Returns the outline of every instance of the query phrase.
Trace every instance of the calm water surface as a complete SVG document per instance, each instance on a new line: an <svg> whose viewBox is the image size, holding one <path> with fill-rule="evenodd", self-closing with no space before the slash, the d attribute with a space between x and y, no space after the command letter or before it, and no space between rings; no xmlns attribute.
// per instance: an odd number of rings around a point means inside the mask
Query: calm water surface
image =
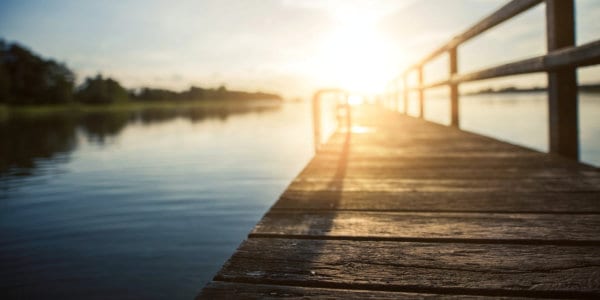
<svg viewBox="0 0 600 300"><path fill-rule="evenodd" d="M310 158L312 151L309 106L304 104L287 104L280 107L258 107L242 109L185 111L159 110L119 113L97 113L81 116L21 117L0 123L0 155L0 289L3 295L15 296L42 295L48 298L72 298L191 299L222 265L268 208ZM543 94L464 96L461 109L463 127L540 150L547 149L546 108ZM581 96L581 123L582 157L587 162L600 165L600 100L598 95ZM447 123L447 100L433 98L426 103L427 119Z"/></svg>
<svg viewBox="0 0 600 300"><path fill-rule="evenodd" d="M96 114L76 120L61 117L41 119L13 120L13 124L3 124L3 158L9 157L20 166L2 178L0 200L0 284L2 291L12 294L79 297L105 299L110 297L140 299L192 299L205 283L212 277L257 221L310 158L312 149L307 106L290 104L279 108L253 109L238 111L201 112L197 119L186 113L153 111L142 114Z"/></svg>
<svg viewBox="0 0 600 300"><path fill-rule="evenodd" d="M461 128L540 151L548 152L548 116L547 95L543 93L501 94L475 95L460 96L460 106ZM583 162L600 167L600 93L579 93L579 123L580 157ZM426 95L425 114L426 119L443 124L449 124L449 101L443 95ZM416 111L416 101L409 106L409 112Z"/></svg>

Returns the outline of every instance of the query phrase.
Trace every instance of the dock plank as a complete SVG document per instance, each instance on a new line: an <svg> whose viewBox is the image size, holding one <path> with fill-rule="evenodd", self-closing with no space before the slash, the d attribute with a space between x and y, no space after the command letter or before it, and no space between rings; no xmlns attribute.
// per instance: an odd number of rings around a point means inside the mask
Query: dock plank
<svg viewBox="0 0 600 300"><path fill-rule="evenodd" d="M584 297L600 297L600 247L513 245L447 243L429 243L373 241L280 239L274 238L251 238L245 241L217 275L214 280L242 282L345 288L352 286L357 289L391 290L409 292L463 293L467 294L496 295L500 293L509 296L542 296L553 295L557 297L575 296Z"/></svg>
<svg viewBox="0 0 600 300"><path fill-rule="evenodd" d="M447 191L435 192L425 192L407 191L400 193L389 191L327 191L286 190L273 207L275 209L309 209L332 210L416 211L496 212L575 213L600 213L600 200L597 192L581 192L577 193L559 192L550 192L478 191L469 191L451 192Z"/></svg>
<svg viewBox="0 0 600 300"><path fill-rule="evenodd" d="M258 236L282 236L312 238L322 238L339 237L351 239L362 238L403 240L421 239L447 241L508 243L557 244L591 244L600 246L600 215L579 215L575 218L570 215L542 214L501 214L479 213L409 213L333 211L322 212L308 211L271 211L264 216L251 233L251 237Z"/></svg>
<svg viewBox="0 0 600 300"><path fill-rule="evenodd" d="M375 191L386 191L398 193L405 192L457 192L466 191L493 192L510 190L516 192L600 192L600 178L554 179L539 178L534 180L530 179L506 180L495 180L497 179L483 180L444 179L429 180L425 179L416 180L406 179L390 179L386 178L370 179L359 179L347 178L341 179L321 178L316 177L312 178L297 178L288 186L288 190L295 191L301 190L310 191L364 191L368 192Z"/></svg>
<svg viewBox="0 0 600 300"><path fill-rule="evenodd" d="M362 290L320 288L278 285L238 283L213 281L208 284L198 299L245 299L249 300L258 299L329 299L334 300L338 299L342 300L365 299L391 300L400 299L465 299L469 300L474 299L508 299L508 297L478 296L432 294L422 293L410 293Z"/></svg>
<svg viewBox="0 0 600 300"><path fill-rule="evenodd" d="M567 170L563 168L507 168L501 169L497 168L492 171L486 169L468 168L439 168L433 169L396 167L388 165L378 166L356 166L348 165L345 170L345 174L344 178L351 179L367 179L384 178L392 176L396 179L446 179L451 178L455 179L484 180L501 179L508 180L539 179L569 179L574 177L578 177L594 179L600 178L600 173L598 172L575 170ZM337 167L317 166L312 166L303 171L297 178L332 178L337 171Z"/></svg>

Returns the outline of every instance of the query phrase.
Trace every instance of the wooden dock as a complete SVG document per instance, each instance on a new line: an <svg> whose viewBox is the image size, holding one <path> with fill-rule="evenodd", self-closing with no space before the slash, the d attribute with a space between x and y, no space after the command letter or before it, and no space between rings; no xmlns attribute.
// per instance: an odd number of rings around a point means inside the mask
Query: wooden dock
<svg viewBox="0 0 600 300"><path fill-rule="evenodd" d="M430 296L458 298L506 296L513 297L600 298L600 170L557 155L542 153L475 134L372 107L363 107L353 111L353 131L335 133L291 184L220 271L199 295L199 299L317 298L352 299L362 298L383 299L421 298Z"/></svg>
<svg viewBox="0 0 600 300"><path fill-rule="evenodd" d="M388 83L382 103L388 110L365 106L348 114L348 93L338 89L319 90L312 101L317 154L291 184L211 282L200 292L199 299L324 298L333 299L380 299L522 297L541 298L600 298L600 169L579 163L577 68L600 64L600 39L581 45L575 45L575 4L573 0L513 0L442 45ZM543 71L548 75L549 155L459 130L459 85L468 82ZM546 6L547 54L462 74L458 72L458 47L492 28L542 3ZM321 96L326 94L342 95L346 100L344 117L337 116L338 123L351 123L353 130L339 131L321 147ZM443 86L449 87L450 127L424 121L424 91ZM427 64L445 54L448 58L448 78L435 82L426 82L424 73ZM410 92L417 92L417 119L399 113L408 111Z"/></svg>

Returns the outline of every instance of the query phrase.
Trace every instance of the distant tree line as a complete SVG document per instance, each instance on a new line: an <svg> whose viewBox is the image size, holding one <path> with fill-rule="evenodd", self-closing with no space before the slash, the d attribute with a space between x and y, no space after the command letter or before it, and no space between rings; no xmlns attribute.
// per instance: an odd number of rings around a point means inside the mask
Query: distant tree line
<svg viewBox="0 0 600 300"><path fill-rule="evenodd" d="M34 104L57 103L67 102L72 101L75 76L65 65L51 60L46 60L34 54L25 48L17 44L7 44L0 39L0 101L10 104Z"/></svg>
<svg viewBox="0 0 600 300"><path fill-rule="evenodd" d="M188 91L179 92L163 89L147 88L147 87L135 90L127 90L117 81L109 77L106 78L99 74L94 77L87 77L81 85L75 87L75 75L65 64L57 62L51 59L45 59L16 43L7 43L0 39L0 104L19 105L52 104L75 102L90 104L104 104L129 101L159 101L230 100L281 100L280 95L259 92L253 93L238 91L229 91L223 86L216 89L206 89L198 87L191 87Z"/></svg>
<svg viewBox="0 0 600 300"><path fill-rule="evenodd" d="M185 101L202 100L281 100L280 95L258 92L252 93L240 91L229 91L223 86L216 89L206 89L192 86L190 89L182 92L177 92L164 89L146 88L142 88L136 91L130 91L129 95L130 99L148 101L166 101L181 100Z"/></svg>

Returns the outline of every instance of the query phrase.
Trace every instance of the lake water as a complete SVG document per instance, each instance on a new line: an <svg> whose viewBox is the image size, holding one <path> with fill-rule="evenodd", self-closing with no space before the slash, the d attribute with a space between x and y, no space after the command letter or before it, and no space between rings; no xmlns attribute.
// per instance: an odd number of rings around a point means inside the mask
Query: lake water
<svg viewBox="0 0 600 300"><path fill-rule="evenodd" d="M548 152L548 109L546 92L537 93L470 95L461 96L459 109L460 117L460 127L465 130L471 131L544 152ZM580 157L583 162L596 166L600 166L600 94L594 93L579 93L579 123ZM426 95L425 110L425 119L444 124L450 124L449 101L442 95L438 94ZM409 113L416 113L416 99L412 99L412 103L409 107Z"/></svg>
<svg viewBox="0 0 600 300"><path fill-rule="evenodd" d="M76 116L62 115L16 117L0 123L0 238L0 292L6 296L42 296L49 298L191 299L215 273L312 155L312 136L310 108L307 104L286 104L280 107L262 106L241 109L155 110L112 113L90 113ZM544 94L526 95L483 95L461 97L462 127L541 150L547 149L546 108ZM600 97L596 95L581 95L581 135L583 160L600 166ZM426 105L426 118L447 123L447 99L431 98Z"/></svg>
<svg viewBox="0 0 600 300"><path fill-rule="evenodd" d="M312 139L307 106L290 104L280 108L264 107L238 111L201 111L196 113L153 111L141 113L91 114L75 119L59 116L15 120L2 125L3 159L10 158L12 163L21 166L2 178L0 200L0 290L12 294L43 295L47 298L71 298L192 299L214 274L312 155Z"/></svg>

